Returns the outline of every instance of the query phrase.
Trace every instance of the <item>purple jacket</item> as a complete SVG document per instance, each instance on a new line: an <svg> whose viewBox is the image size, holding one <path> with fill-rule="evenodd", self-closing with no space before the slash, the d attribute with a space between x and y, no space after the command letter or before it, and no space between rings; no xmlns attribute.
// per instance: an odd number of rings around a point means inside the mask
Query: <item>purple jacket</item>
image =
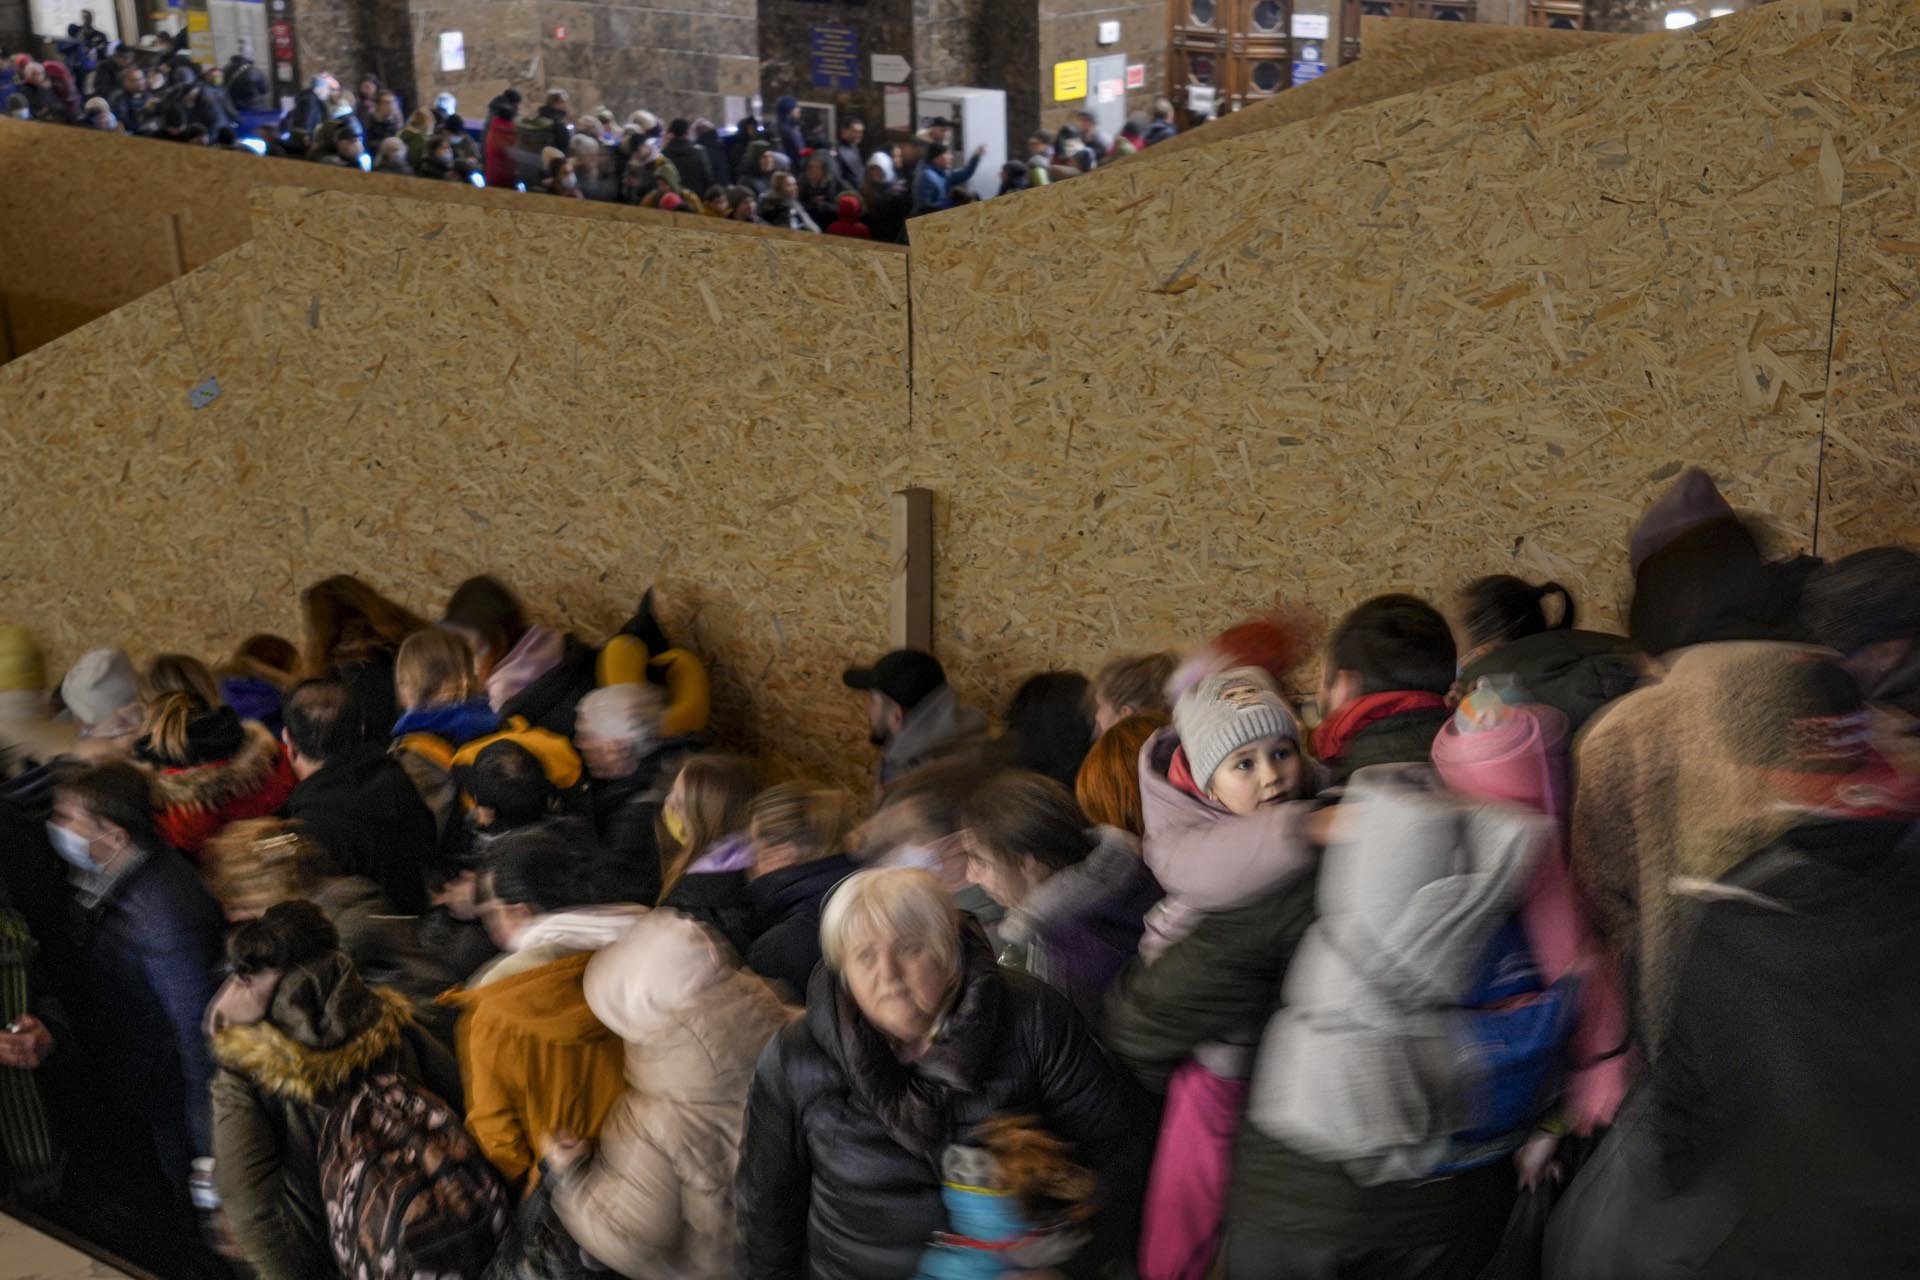
<svg viewBox="0 0 1920 1280"><path fill-rule="evenodd" d="M1000 962L1037 976L1065 994L1097 1033L1106 988L1138 950L1145 914L1161 896L1160 886L1140 858L1137 843L1128 832L1100 827L1089 834L1097 842L1084 861L1055 873L1009 914L1000 927Z"/></svg>

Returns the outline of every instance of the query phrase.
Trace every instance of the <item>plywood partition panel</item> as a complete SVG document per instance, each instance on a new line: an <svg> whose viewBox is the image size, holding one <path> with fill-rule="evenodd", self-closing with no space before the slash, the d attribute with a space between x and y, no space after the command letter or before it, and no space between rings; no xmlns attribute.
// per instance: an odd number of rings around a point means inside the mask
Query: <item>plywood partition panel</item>
<svg viewBox="0 0 1920 1280"><path fill-rule="evenodd" d="M722 736L792 767L857 785L863 776L864 713L836 678L850 656L883 650L888 633L889 494L902 483L907 412L905 257L836 241L711 234L690 218L663 227L279 188L262 190L248 247L185 279L184 330L166 289L0 370L6 426L33 455L0 489L28 528L54 531L17 554L0 588L0 616L43 620L56 663L98 642L213 655L253 628L296 633L299 588L331 572L357 573L430 617L468 574L493 571L518 589L535 618L600 637L620 624L650 584L659 583L668 632L712 659ZM216 375L223 397L205 411L187 409L188 387Z"/></svg>
<svg viewBox="0 0 1920 1280"><path fill-rule="evenodd" d="M1424 19L1362 17L1361 24L1362 60L1337 67L1322 77L1260 101L1159 144L1143 154L1152 159L1405 94L1587 49L1623 37L1595 32L1516 27Z"/></svg>
<svg viewBox="0 0 1920 1280"><path fill-rule="evenodd" d="M0 294L12 350L0 346L0 361L34 348L156 288L186 268L202 266L248 240L250 191L256 186L275 184L377 197L558 215L624 225L670 226L689 215L359 171L78 129L0 118ZM706 218L703 229L716 234L785 239L797 233ZM870 253L900 253L894 246L867 246Z"/></svg>
<svg viewBox="0 0 1920 1280"><path fill-rule="evenodd" d="M1914 124L1920 89L1914 77L1912 49L1920 45L1920 17L1912 7L1876 9L1849 34L1848 46L1857 59L1855 82L1847 101L1831 106L1841 119L1846 202L1841 216L1839 291L1833 334L1830 400L1823 453L1819 551L1830 558L1891 541L1920 545L1920 175L1920 133Z"/></svg>
<svg viewBox="0 0 1920 1280"><path fill-rule="evenodd" d="M1552 577L1575 589L1595 623L1612 621L1626 590L1625 537L1634 514L1686 463L1709 466L1739 505L1771 514L1792 543L1810 541L1839 209L1822 147L1851 78L1842 25L1824 26L1818 8L1784 4L1688 34L1619 43L1208 147L1083 188L1070 211L1017 196L919 222L914 243L916 480L939 493L939 649L976 692L998 696L1025 670L1090 662L1117 647L1204 634L1280 597L1332 614L1379 590L1410 589L1441 597L1471 575L1502 571Z"/></svg>

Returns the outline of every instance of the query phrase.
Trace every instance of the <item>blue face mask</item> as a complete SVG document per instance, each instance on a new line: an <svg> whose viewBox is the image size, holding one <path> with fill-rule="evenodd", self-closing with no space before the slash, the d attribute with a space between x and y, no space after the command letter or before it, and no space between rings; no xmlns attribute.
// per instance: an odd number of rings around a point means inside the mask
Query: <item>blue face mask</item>
<svg viewBox="0 0 1920 1280"><path fill-rule="evenodd" d="M92 841L65 827L49 822L46 826L46 832L53 849L62 859L78 869L92 873L100 870L89 854Z"/></svg>

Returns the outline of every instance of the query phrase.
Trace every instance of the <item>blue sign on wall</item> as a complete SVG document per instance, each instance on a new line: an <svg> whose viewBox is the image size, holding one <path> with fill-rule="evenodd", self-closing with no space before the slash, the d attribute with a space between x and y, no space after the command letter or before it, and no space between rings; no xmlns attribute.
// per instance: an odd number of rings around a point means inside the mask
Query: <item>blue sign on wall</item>
<svg viewBox="0 0 1920 1280"><path fill-rule="evenodd" d="M1326 73L1326 64L1321 62L1293 61L1292 66L1292 85L1300 85L1321 77Z"/></svg>
<svg viewBox="0 0 1920 1280"><path fill-rule="evenodd" d="M817 88L838 91L852 91L858 88L859 37L856 29L835 23L815 25L810 28L811 67L811 84Z"/></svg>

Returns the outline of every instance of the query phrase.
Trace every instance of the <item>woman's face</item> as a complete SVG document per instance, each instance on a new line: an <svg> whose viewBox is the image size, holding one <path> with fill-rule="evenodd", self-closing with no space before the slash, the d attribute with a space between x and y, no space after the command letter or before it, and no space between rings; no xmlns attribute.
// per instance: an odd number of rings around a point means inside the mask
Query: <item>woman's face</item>
<svg viewBox="0 0 1920 1280"><path fill-rule="evenodd" d="M939 961L934 949L917 940L867 933L855 937L847 953L843 977L862 1015L895 1043L913 1044L929 1037L944 1007L953 977Z"/></svg>
<svg viewBox="0 0 1920 1280"><path fill-rule="evenodd" d="M1000 904L1011 909L1023 903L1034 887L1045 878L1036 862L1028 856L1009 861L986 847L969 833L965 841L968 879Z"/></svg>
<svg viewBox="0 0 1920 1280"><path fill-rule="evenodd" d="M1275 736L1250 743L1231 754L1216 768L1209 786L1212 798L1237 815L1249 815L1264 807L1299 798L1303 768L1297 745L1289 738Z"/></svg>
<svg viewBox="0 0 1920 1280"><path fill-rule="evenodd" d="M763 151L757 162L758 171L762 174L771 174L775 168L775 161L773 155L770 151Z"/></svg>

